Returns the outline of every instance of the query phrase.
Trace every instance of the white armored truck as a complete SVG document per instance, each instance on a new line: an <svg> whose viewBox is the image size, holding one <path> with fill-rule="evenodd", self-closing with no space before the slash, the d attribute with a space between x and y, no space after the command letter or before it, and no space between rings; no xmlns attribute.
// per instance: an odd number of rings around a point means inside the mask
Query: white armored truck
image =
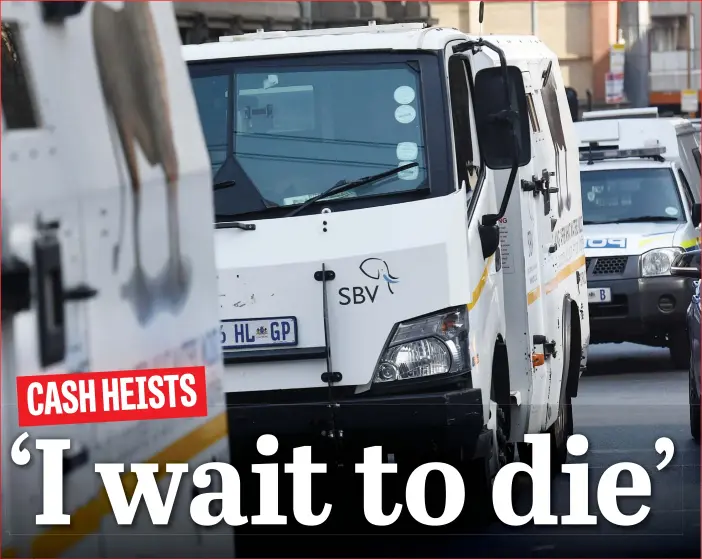
<svg viewBox="0 0 702 559"><path fill-rule="evenodd" d="M525 433L552 432L555 464L566 460L565 440L573 428L570 405L586 362L589 332L577 142L557 57L536 37L491 36L487 41L452 29L403 24L287 32L266 32L221 38L218 43L183 46L211 159L214 180L219 298L232 457L237 461L253 453L260 434L275 434L282 445L310 445L333 461L346 461L357 449L381 443L384 453L399 463L427 450L461 467L478 464L487 475L471 482L487 487L498 468L512 458Z"/></svg>
<svg viewBox="0 0 702 559"><path fill-rule="evenodd" d="M211 178L207 154L185 64L179 54L180 41L171 2L7 2L2 7L2 461L3 557L232 557L233 539L230 527L200 528L190 520L189 507L194 487L189 473L184 476L168 526L153 527L142 502L133 526L117 526L94 463L125 463L125 487L132 487L131 462L159 463L161 495L170 482L164 463L189 462L191 473L200 463L229 459L222 387L222 368L217 304ZM195 419L87 424L24 429L18 426L16 378L23 375L185 366L206 365L209 416ZM36 438L70 438L72 444L63 461L64 510L72 518L69 526L36 526L35 516L42 511L42 457L35 447ZM33 457L23 468L10 461L10 447L25 430L30 434L24 445Z"/></svg>

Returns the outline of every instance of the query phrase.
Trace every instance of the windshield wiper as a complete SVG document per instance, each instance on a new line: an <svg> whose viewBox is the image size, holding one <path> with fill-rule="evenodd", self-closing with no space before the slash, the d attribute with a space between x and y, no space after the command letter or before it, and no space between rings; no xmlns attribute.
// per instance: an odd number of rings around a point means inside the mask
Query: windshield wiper
<svg viewBox="0 0 702 559"><path fill-rule="evenodd" d="M218 182L213 185L213 190L217 191L225 188L229 188L234 186L236 185L236 181L232 180L226 180L224 181Z"/></svg>
<svg viewBox="0 0 702 559"><path fill-rule="evenodd" d="M641 222L670 221L679 221L678 218L670 216L640 216L638 217L626 218L618 220L616 223L634 223Z"/></svg>
<svg viewBox="0 0 702 559"><path fill-rule="evenodd" d="M383 179L397 174L408 169L418 166L418 162L415 162L373 175L365 177L349 182L341 181L320 194L309 199L284 217L292 217L318 201L331 195L345 192Z"/></svg>

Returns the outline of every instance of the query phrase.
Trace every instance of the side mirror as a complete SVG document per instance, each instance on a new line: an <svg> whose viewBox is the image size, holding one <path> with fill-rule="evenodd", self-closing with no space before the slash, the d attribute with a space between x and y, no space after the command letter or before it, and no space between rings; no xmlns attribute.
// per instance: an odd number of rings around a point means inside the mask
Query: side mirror
<svg viewBox="0 0 702 559"><path fill-rule="evenodd" d="M475 85L474 107L476 118L476 125L481 153L487 167L494 170L512 169L513 165L512 127L506 122L496 117L509 111L514 111L516 115L512 122L517 142L518 167L522 167L531 161L531 148L530 125L523 79L521 70L513 65L504 67L492 67L481 70L476 74ZM504 71L506 71L511 103L505 97Z"/></svg>
<svg viewBox="0 0 702 559"><path fill-rule="evenodd" d="M700 264L700 249L683 253L677 256L673 262L670 271L672 276L692 278L699 280L701 275Z"/></svg>
<svg viewBox="0 0 702 559"><path fill-rule="evenodd" d="M481 245L483 257L485 260L497 252L500 242L500 232L499 225L487 225L479 224L478 229Z"/></svg>
<svg viewBox="0 0 702 559"><path fill-rule="evenodd" d="M702 204L698 203L694 203L692 207L692 223L694 227L698 227L702 221Z"/></svg>

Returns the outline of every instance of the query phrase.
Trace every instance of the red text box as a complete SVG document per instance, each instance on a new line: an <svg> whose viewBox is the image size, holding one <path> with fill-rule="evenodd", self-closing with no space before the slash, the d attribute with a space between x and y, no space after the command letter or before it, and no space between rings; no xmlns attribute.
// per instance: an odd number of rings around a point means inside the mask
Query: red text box
<svg viewBox="0 0 702 559"><path fill-rule="evenodd" d="M207 403L205 366L156 369L24 376L16 378L19 421L21 427L107 422L169 419L207 416Z"/></svg>

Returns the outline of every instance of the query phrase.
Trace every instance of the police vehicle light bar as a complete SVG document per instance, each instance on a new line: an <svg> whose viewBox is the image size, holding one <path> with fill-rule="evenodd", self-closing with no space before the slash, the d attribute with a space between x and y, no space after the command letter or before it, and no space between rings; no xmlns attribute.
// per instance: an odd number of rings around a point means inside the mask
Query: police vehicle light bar
<svg viewBox="0 0 702 559"><path fill-rule="evenodd" d="M588 161L631 158L660 158L666 151L665 146L650 147L637 149L632 149L616 150L618 149L602 150L592 149L592 152L587 148L581 148L580 157L580 161Z"/></svg>

